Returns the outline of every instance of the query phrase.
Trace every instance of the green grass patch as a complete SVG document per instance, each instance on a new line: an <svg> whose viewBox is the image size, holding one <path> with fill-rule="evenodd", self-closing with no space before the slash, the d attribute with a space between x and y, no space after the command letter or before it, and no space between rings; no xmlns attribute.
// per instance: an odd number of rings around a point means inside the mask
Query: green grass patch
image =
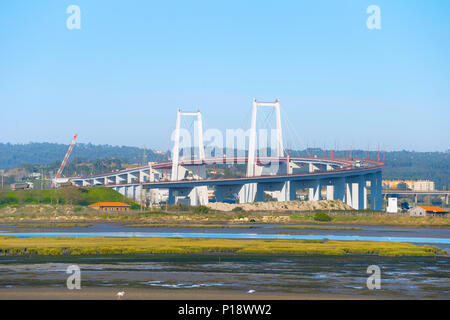
<svg viewBox="0 0 450 320"><path fill-rule="evenodd" d="M188 238L133 238L77 237L40 237L20 238L0 236L0 255L6 256L27 255L45 255L49 256L60 255L94 255L117 254L195 254L201 253L264 254L332 255L365 254L384 256L434 256L445 253L437 247L427 246L418 246L413 244L405 243L358 241L332 241L310 240L243 240Z"/></svg>
<svg viewBox="0 0 450 320"><path fill-rule="evenodd" d="M67 204L80 206L84 206L98 202L123 202L131 205L131 209L140 209L139 205L112 189L104 187L67 187L69 188L64 188L44 190L32 189L34 190L20 190L14 191L10 190L4 191L0 191L0 206L10 205L39 204ZM73 211L78 212L82 211L82 208L76 207Z"/></svg>

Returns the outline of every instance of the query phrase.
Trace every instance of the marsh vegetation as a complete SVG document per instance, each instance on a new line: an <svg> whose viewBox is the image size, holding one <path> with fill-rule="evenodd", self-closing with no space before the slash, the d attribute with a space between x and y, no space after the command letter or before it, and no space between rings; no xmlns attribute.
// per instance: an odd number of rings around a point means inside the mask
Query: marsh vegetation
<svg viewBox="0 0 450 320"><path fill-rule="evenodd" d="M41 237L19 238L11 236L0 236L0 255L8 256L21 255L95 255L118 254L209 254L213 253L234 254L283 254L306 255L333 255L364 254L384 256L433 256L446 253L437 247L429 246L420 246L408 243L377 242L365 241L334 241L312 240L241 240L219 239L187 238L178 237L162 238L157 237L149 238L139 238L73 237Z"/></svg>

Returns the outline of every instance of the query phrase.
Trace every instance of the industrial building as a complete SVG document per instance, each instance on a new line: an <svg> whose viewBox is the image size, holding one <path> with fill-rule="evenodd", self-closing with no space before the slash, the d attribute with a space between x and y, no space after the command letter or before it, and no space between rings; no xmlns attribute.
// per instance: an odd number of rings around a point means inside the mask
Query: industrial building
<svg viewBox="0 0 450 320"><path fill-rule="evenodd" d="M383 183L383 188L392 189L398 189L398 185L401 184L405 184L407 188L413 191L434 191L435 189L435 184L433 181L427 180L383 180L382 185Z"/></svg>

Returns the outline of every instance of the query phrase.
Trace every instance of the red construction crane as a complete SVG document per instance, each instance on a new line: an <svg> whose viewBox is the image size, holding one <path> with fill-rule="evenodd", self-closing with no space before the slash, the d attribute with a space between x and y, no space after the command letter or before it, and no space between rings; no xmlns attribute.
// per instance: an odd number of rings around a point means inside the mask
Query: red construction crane
<svg viewBox="0 0 450 320"><path fill-rule="evenodd" d="M52 187L56 187L56 179L60 178L65 167L67 163L73 148L76 142L77 136L79 135L75 134L67 152L53 180Z"/></svg>

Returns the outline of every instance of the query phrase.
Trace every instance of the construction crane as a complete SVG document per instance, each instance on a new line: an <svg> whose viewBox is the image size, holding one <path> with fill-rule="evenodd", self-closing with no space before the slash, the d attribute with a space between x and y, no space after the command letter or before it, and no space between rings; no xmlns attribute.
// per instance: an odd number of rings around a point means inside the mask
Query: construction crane
<svg viewBox="0 0 450 320"><path fill-rule="evenodd" d="M61 177L63 171L67 163L73 148L76 142L77 136L79 135L75 134L67 152L56 174L54 177L52 185L52 188L55 188L57 183L57 179Z"/></svg>

